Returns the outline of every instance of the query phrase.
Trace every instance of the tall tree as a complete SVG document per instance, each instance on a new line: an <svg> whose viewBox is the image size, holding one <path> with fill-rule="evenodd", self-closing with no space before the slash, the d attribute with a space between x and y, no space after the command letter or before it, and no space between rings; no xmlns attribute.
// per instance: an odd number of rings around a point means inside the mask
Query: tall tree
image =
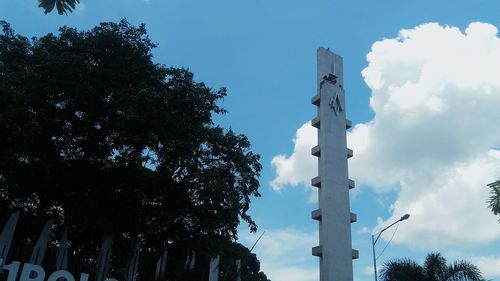
<svg viewBox="0 0 500 281"><path fill-rule="evenodd" d="M474 265L466 261L457 261L451 264L447 264L445 258L439 253L431 253L427 255L423 267L412 260L406 258L393 260L385 263L381 271L380 276L381 280L386 281L480 281L484 280L478 268Z"/></svg>
<svg viewBox="0 0 500 281"><path fill-rule="evenodd" d="M500 215L500 180L498 180L488 185L491 189L491 195L489 199L488 200L489 207L494 214L496 215ZM500 219L499 217L499 221L500 223Z"/></svg>
<svg viewBox="0 0 500 281"><path fill-rule="evenodd" d="M3 29L0 35L0 151L0 207L3 218L11 211L21 209L30 222L38 228L48 218L56 218L58 228L68 227L73 244L94 249L105 235L115 235L115 245L140 239L146 247L153 249L187 241L202 240L208 246L216 239L235 240L239 221L247 222L253 232L258 227L248 213L252 196L260 196L258 179L261 169L258 156L250 150L250 143L246 136L213 124L212 115L227 113L217 103L226 96L226 88L214 90L195 80L188 70L167 67L153 62L151 50L157 46L148 38L144 24L136 28L123 20L119 23L103 23L87 32L63 26L59 32L30 40L14 32L6 22L1 23Z"/></svg>
<svg viewBox="0 0 500 281"><path fill-rule="evenodd" d="M80 2L80 0L38 0L39 4L39 7L43 8L45 12L45 14L50 13L55 7L57 10L58 14L62 15L63 14L67 14L67 12L72 12L75 8Z"/></svg>

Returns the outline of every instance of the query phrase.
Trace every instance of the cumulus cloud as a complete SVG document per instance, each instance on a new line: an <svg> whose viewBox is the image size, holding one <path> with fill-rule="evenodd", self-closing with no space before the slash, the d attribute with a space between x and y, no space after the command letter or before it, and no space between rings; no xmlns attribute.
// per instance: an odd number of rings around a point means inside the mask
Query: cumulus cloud
<svg viewBox="0 0 500 281"><path fill-rule="evenodd" d="M267 231L258 243L254 250L261 263L261 270L272 280L303 281L313 281L319 279L318 263L317 258L311 256L311 248L318 243L318 239L319 235L317 231L309 232L296 229L274 229ZM249 247L255 242L258 237L255 233L254 234L240 235L240 242Z"/></svg>
<svg viewBox="0 0 500 281"><path fill-rule="evenodd" d="M367 57L368 65L362 72L365 82L371 89L370 105L374 113L374 118L368 122L356 125L347 136L349 147L354 150L356 156L349 160L351 178L355 179L358 185L370 186L379 192L391 191L398 192L398 197L391 207L393 216L385 221L380 220L380 226L386 225L406 213L411 213L411 222L400 228L394 242L424 249L434 249L438 245L462 245L466 243L486 243L500 238L500 229L495 218L487 209L486 202L489 190L484 186L500 176L500 102L500 41L497 28L489 23L471 23L463 33L459 28L430 23L420 25L412 29L401 30L397 38L385 39L374 43ZM273 163L277 168L277 175L273 183L280 183L280 188L287 184L294 185L307 181L315 174L317 162L310 159L310 149L316 142L305 148L307 141L298 146L299 140L315 140L315 132L306 131L303 126L297 131L294 153L287 157L274 158ZM305 167L295 168L305 164L312 165L312 169Z"/></svg>
<svg viewBox="0 0 500 281"><path fill-rule="evenodd" d="M301 184L306 186L310 186L311 180L315 173L317 176L317 158L311 155L311 148L317 144L317 130L311 126L310 122L307 122L300 127L297 131L296 136L293 140L294 144L294 152L290 156L282 155L274 156L271 162L272 166L276 169L276 177L270 184L274 190L279 190L288 185L295 186Z"/></svg>
<svg viewBox="0 0 500 281"><path fill-rule="evenodd" d="M496 75L500 69L500 41L496 35L497 29L490 24L472 23L463 34L459 29L431 23L422 25L410 30L402 30L398 38L383 40L375 43L367 57L369 64L362 73L368 86L373 90L370 105L376 114L371 123L358 125L348 137L349 142L356 152L356 157L351 162L353 176L362 182L383 190L414 177L433 179L457 162L467 161L495 147L500 141L500 127L497 122L500 118L500 80Z"/></svg>
<svg viewBox="0 0 500 281"><path fill-rule="evenodd" d="M369 64L362 73L368 86L373 90L370 104L376 115L370 123L357 125L347 139L356 152L356 157L350 162L352 175L358 182L372 186L380 191L398 187L399 195L393 206L393 216L380 224L384 225L407 212L412 213L411 222L402 227L394 242L430 249L439 245L493 241L499 237L500 229L485 204L488 191L485 185L500 175L500 153L494 149L500 142L500 81L494 74L500 72L500 40L495 26L482 23L471 23L464 33L457 28L430 23L422 25L410 30L402 30L397 38L383 40L375 43L367 57ZM472 233L464 229L475 229Z"/></svg>
<svg viewBox="0 0 500 281"><path fill-rule="evenodd" d="M399 234L392 240L396 243L401 243L428 250L439 249L449 245L463 245L469 243L486 243L496 241L500 236L500 229L496 219L487 207L486 203L489 191L486 185L492 179L500 174L500 152L491 150L488 154L479 156L475 159L464 163L457 163L444 171L425 186L419 184L424 181L417 179L403 183L401 191L397 200L393 206L393 217L380 224L385 225L405 213L411 213L410 222L399 228Z"/></svg>
<svg viewBox="0 0 500 281"><path fill-rule="evenodd" d="M478 257L474 259L474 264L476 264L479 268L483 274L489 278L500 277L500 257L496 257L492 256L490 257Z"/></svg>

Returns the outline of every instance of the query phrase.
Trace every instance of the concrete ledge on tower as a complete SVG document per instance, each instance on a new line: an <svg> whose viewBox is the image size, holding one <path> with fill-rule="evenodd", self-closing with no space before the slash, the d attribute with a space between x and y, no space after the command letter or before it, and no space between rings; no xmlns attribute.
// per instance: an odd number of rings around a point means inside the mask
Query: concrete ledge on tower
<svg viewBox="0 0 500 281"><path fill-rule="evenodd" d="M350 215L350 222L353 223L357 221L357 216L356 214L351 212Z"/></svg>
<svg viewBox="0 0 500 281"><path fill-rule="evenodd" d="M313 156L320 157L321 153L320 146L318 145L316 146L311 149L311 153Z"/></svg>
<svg viewBox="0 0 500 281"><path fill-rule="evenodd" d="M349 158L353 157L353 150L348 148L347 149L347 158Z"/></svg>
<svg viewBox="0 0 500 281"><path fill-rule="evenodd" d="M348 179L348 183L349 189L351 189L355 188L355 184L354 180Z"/></svg>
<svg viewBox="0 0 500 281"><path fill-rule="evenodd" d="M321 209L317 209L311 212L311 218L314 220L321 221L321 217L322 217L321 213Z"/></svg>
<svg viewBox="0 0 500 281"><path fill-rule="evenodd" d="M320 245L321 246L316 246L312 248L312 255L315 256L319 257L322 256L322 246Z"/></svg>
<svg viewBox="0 0 500 281"><path fill-rule="evenodd" d="M358 259L359 257L359 251L354 249L352 249L352 259Z"/></svg>
<svg viewBox="0 0 500 281"><path fill-rule="evenodd" d="M313 105L320 106L320 95L316 95L312 97L311 102Z"/></svg>
<svg viewBox="0 0 500 281"><path fill-rule="evenodd" d="M321 180L320 176L318 176L314 178L311 181L311 185L319 188L321 187Z"/></svg>
<svg viewBox="0 0 500 281"><path fill-rule="evenodd" d="M320 118L319 116L315 118L311 121L311 125L314 127L319 129L320 127Z"/></svg>
<svg viewBox="0 0 500 281"><path fill-rule="evenodd" d="M352 123L351 120L346 120L346 129L350 129L352 127Z"/></svg>

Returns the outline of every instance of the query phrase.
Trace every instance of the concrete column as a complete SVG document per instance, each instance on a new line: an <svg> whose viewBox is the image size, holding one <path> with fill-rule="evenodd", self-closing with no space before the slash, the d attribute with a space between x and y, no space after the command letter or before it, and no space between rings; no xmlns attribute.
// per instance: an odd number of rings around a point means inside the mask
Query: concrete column
<svg viewBox="0 0 500 281"><path fill-rule="evenodd" d="M53 218L52 220L47 221L34 248L30 259L30 263L33 264L38 265L42 265L44 259L47 246L52 226L54 222Z"/></svg>
<svg viewBox="0 0 500 281"><path fill-rule="evenodd" d="M320 281L353 281L352 259L358 256L357 251L352 249L351 240L351 223L356 220L356 215L350 212L349 199L349 189L354 187L354 182L348 179L348 170L347 159L353 155L353 151L347 148L346 137L346 131L350 126L351 122L346 120L345 107L345 93L343 81L343 63L341 57L324 48L318 48L317 53L317 82L318 88L317 95L312 98L312 103L317 106L317 116L311 121L312 125L318 129L318 145L312 148L311 153L318 157L318 176L312 179L312 185L319 188L319 209L312 211L312 218L319 221L319 246L312 248L312 254L320 258Z"/></svg>
<svg viewBox="0 0 500 281"><path fill-rule="evenodd" d="M104 241L101 247L98 262L98 266L96 278L95 280L98 281L104 281L107 279L109 264L110 261L113 242L113 237L111 236L107 236L104 240Z"/></svg>
<svg viewBox="0 0 500 281"><path fill-rule="evenodd" d="M155 276L155 280L159 280L164 278L166 273L167 267L168 250L164 250L162 254L158 260L156 266Z"/></svg>
<svg viewBox="0 0 500 281"><path fill-rule="evenodd" d="M140 241L137 241L133 250L130 256L127 261L127 264L125 276L125 281L136 281L137 279L138 266L139 262L139 257L141 245Z"/></svg>
<svg viewBox="0 0 500 281"><path fill-rule="evenodd" d="M217 281L219 278L219 272L220 256L216 256L210 260L209 279L209 281Z"/></svg>
<svg viewBox="0 0 500 281"><path fill-rule="evenodd" d="M56 270L65 270L67 269L68 261L68 233L67 229L66 229L63 234L58 246L56 256L56 267L55 265Z"/></svg>

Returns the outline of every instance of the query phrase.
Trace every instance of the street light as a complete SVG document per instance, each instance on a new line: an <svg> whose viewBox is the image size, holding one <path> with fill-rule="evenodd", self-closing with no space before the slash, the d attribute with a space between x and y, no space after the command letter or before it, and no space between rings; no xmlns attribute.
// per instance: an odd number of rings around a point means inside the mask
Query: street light
<svg viewBox="0 0 500 281"><path fill-rule="evenodd" d="M399 220L384 228L376 234L372 235L372 244L373 260L375 277L375 281L379 280L378 279L377 275L376 262L375 249L375 245L383 232L394 225L409 218L411 216L408 214L404 214ZM375 237L376 235L376 239Z"/></svg>

